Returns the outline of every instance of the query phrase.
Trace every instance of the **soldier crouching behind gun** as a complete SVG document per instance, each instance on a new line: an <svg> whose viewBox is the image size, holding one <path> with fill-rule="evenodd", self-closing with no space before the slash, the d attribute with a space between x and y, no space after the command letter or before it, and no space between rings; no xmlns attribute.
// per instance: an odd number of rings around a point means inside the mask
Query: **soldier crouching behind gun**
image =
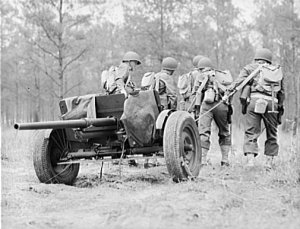
<svg viewBox="0 0 300 229"><path fill-rule="evenodd" d="M284 85L284 80L280 66L272 65L272 55L271 51L265 48L257 50L254 57L254 63L249 64L243 68L235 82L230 86L229 91L232 91L245 80L250 81L243 88L240 98L243 106L242 113L245 114L245 125L244 144L243 148L244 154L247 158L247 166L254 166L254 159L258 154L258 138L261 134L261 122L263 119L266 130L266 136L267 138L265 142L264 153L267 157L266 164L267 169L272 169L274 156L278 156L279 147L277 141L277 128L280 123L281 125L281 117L284 111L283 102L285 98ZM257 75L253 73L257 71ZM250 77L251 73L253 76Z"/></svg>
<svg viewBox="0 0 300 229"><path fill-rule="evenodd" d="M135 85L131 80L131 72L133 72L134 71L136 66L141 64L140 56L135 52L131 51L127 51L129 52L126 52L122 59L122 63L117 67L113 66L107 71L103 72L101 77L103 77L103 87L106 91L106 94L117 94L121 93L125 94L126 98L130 92L131 94L135 89Z"/></svg>
<svg viewBox="0 0 300 229"><path fill-rule="evenodd" d="M162 70L155 75L155 85L154 89L158 91L160 97L162 108L163 109L172 109L176 110L177 106L176 86L175 85L172 76L178 65L178 63L174 58L170 57L167 57L163 59L162 64Z"/></svg>
<svg viewBox="0 0 300 229"><path fill-rule="evenodd" d="M131 80L131 72L133 72L136 66L141 64L140 56L135 52L131 51L127 51L129 52L126 52L122 59L122 63L117 67L112 66L109 70L105 72L106 73L102 75L105 77L103 84L103 86L106 91L106 93L110 95L124 93L126 98L127 96L135 90L135 85ZM133 159L128 161L129 165L136 166L137 166L137 162ZM119 133L125 133L125 132L124 128L120 128ZM113 164L117 164L119 162L113 162Z"/></svg>

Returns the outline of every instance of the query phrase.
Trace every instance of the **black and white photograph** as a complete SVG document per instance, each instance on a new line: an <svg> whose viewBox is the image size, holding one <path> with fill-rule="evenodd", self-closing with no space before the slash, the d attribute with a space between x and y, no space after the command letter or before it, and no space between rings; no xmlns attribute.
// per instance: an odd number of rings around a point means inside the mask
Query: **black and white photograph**
<svg viewBox="0 0 300 229"><path fill-rule="evenodd" d="M1 110L0 142L1 156L1 229L9 229L231 229L300 229L300 0L2 0L0 4L1 46L0 58Z"/></svg>

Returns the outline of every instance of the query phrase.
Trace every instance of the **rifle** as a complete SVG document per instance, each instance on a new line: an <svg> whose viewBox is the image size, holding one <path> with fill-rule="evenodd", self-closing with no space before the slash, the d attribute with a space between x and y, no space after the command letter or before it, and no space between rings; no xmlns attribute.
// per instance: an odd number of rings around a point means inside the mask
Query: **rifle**
<svg viewBox="0 0 300 229"><path fill-rule="evenodd" d="M237 92L246 86L260 71L262 67L263 66L260 66L258 67L245 79L243 81L240 85L236 86L233 90L228 93L230 94L225 94L222 99L224 101L226 101Z"/></svg>
<svg viewBox="0 0 300 229"><path fill-rule="evenodd" d="M192 101L191 104L188 109L188 112L192 112L193 107L196 106L200 107L201 102L202 98L202 91L206 85L208 81L208 75L206 75L200 86L197 91L195 96Z"/></svg>

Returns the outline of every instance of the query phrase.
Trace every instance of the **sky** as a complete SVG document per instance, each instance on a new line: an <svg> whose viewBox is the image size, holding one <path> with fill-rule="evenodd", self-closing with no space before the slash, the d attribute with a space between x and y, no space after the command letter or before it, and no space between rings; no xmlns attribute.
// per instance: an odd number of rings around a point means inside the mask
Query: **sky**
<svg viewBox="0 0 300 229"><path fill-rule="evenodd" d="M252 17L256 9L255 4L254 5L253 0L232 0L233 4L239 8L240 8L241 12L241 16L248 22L252 22L253 18L252 20L253 17Z"/></svg>
<svg viewBox="0 0 300 229"><path fill-rule="evenodd" d="M111 0L106 3L106 12L105 14L108 19L113 22L117 24L118 24L122 23L124 19L122 15L123 13L121 4L123 0ZM254 0L232 0L233 4L238 7L241 11L241 15L246 21L250 23L253 22L253 15L254 15L257 8L255 4L254 5ZM300 16L300 0L294 0L295 1L295 5L296 13L297 11ZM273 0L276 1L285 1L283 0ZM126 2L130 2L130 0L126 0Z"/></svg>
<svg viewBox="0 0 300 229"><path fill-rule="evenodd" d="M131 0L108 0L101 8L105 10L104 14L106 19L107 19L115 24L122 24L124 21L122 5L122 2L127 2L125 3L130 4ZM242 19L245 19L245 21L250 23L253 22L253 15L254 15L257 8L254 3L254 0L232 0L233 4L241 10L241 15ZM295 5L296 13L297 11L300 16L300 0L294 0L295 1ZM79 2L84 3L85 1L88 2L92 2L92 1L96 2L99 0L71 0L71 2ZM14 5L19 5L17 0L5 0L8 1ZM284 0L273 0L276 1L286 1ZM82 11L84 11L88 10L86 7L85 10Z"/></svg>
<svg viewBox="0 0 300 229"><path fill-rule="evenodd" d="M105 17L112 22L116 24L120 24L124 21L122 6L121 7L122 0L111 0L106 3L105 10ZM250 23L253 21L252 18L256 8L254 2L253 4L253 0L232 0L234 5L241 9L241 15L246 21Z"/></svg>

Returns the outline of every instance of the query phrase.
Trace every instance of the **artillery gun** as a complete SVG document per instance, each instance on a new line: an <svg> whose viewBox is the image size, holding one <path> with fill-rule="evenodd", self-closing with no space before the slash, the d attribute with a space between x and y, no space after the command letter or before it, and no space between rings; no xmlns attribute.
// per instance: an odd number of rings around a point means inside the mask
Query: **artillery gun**
<svg viewBox="0 0 300 229"><path fill-rule="evenodd" d="M165 158L168 171L174 181L180 181L199 175L201 160L201 149L199 136L196 124L191 115L187 111L161 110L159 95L156 91L142 91L125 99L124 94L108 95L93 95L86 106L81 97L62 99L59 104L63 120L45 122L23 123L15 123L14 128L20 130L39 130L39 136L36 140L33 158L35 172L40 181L44 183L56 183L73 184L78 174L81 162L92 161L108 161L134 158L141 155L145 158L156 156L160 156ZM93 117L86 112L87 107L92 108Z"/></svg>

